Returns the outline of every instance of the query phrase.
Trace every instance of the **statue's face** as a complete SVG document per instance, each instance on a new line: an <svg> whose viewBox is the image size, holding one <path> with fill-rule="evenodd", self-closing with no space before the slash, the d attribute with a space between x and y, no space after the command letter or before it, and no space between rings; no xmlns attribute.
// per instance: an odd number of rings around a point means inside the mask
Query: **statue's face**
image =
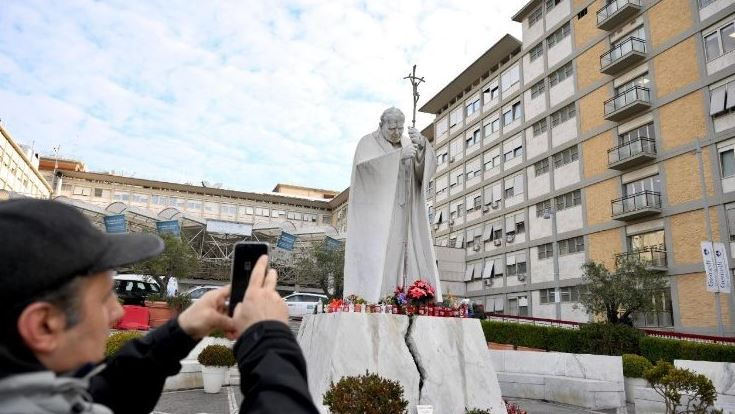
<svg viewBox="0 0 735 414"><path fill-rule="evenodd" d="M382 135L389 141L394 144L400 143L401 136L403 132L404 126L404 119L397 117L388 117L381 123L380 127Z"/></svg>

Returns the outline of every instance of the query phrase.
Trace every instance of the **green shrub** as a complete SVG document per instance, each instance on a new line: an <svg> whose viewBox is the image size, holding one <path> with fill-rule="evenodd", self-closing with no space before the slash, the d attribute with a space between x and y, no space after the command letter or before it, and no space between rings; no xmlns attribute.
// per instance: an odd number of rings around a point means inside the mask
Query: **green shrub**
<svg viewBox="0 0 735 414"><path fill-rule="evenodd" d="M399 382L386 379L366 371L365 375L345 377L341 378L337 384L332 383L323 398L323 404L329 407L330 412L337 414L351 414L355 413L378 414L403 414L407 412L408 401L403 398L404 392Z"/></svg>
<svg viewBox="0 0 735 414"><path fill-rule="evenodd" d="M576 352L578 345L578 331L570 329L542 326L537 326L529 324L512 323L484 320L482 325L485 336L487 342L490 342L541 349L549 351L566 352Z"/></svg>
<svg viewBox="0 0 735 414"><path fill-rule="evenodd" d="M115 354L128 342L143 335L139 332L135 331L121 331L113 334L109 336L106 342L105 356L109 357Z"/></svg>
<svg viewBox="0 0 735 414"><path fill-rule="evenodd" d="M674 359L722 362L735 362L735 346L727 345L701 343L668 339L648 336L642 339L640 344L641 354L651 361L665 360L672 363Z"/></svg>
<svg viewBox="0 0 735 414"><path fill-rule="evenodd" d="M236 361L233 354L232 350L226 346L222 345L207 345L198 356L197 359L200 364L204 366L210 366L229 367L235 365Z"/></svg>
<svg viewBox="0 0 735 414"><path fill-rule="evenodd" d="M465 414L491 414L493 413L489 410L480 409L476 408L472 408L474 409L465 409Z"/></svg>
<svg viewBox="0 0 735 414"><path fill-rule="evenodd" d="M187 294L177 294L179 295L170 296L165 299L171 309L175 311L173 312L180 313L184 311L187 307L191 305L191 297Z"/></svg>
<svg viewBox="0 0 735 414"><path fill-rule="evenodd" d="M708 408L712 406L717 397L716 390L711 381L704 375L695 373L687 369L676 368L669 362L660 359L655 366L645 372L644 377L664 400L667 413L685 412L690 413L700 413L704 414L709 412ZM678 407L682 407L687 411L680 411ZM682 396L686 401L682 402Z"/></svg>
<svg viewBox="0 0 735 414"><path fill-rule="evenodd" d="M642 356L633 354L622 354L623 369L623 373L625 377L632 378L643 378L644 372L649 369L653 368L653 364L649 360Z"/></svg>
<svg viewBox="0 0 735 414"><path fill-rule="evenodd" d="M581 325L579 330L580 338L580 352L603 355L640 354L640 340L646 335L641 331L623 324L612 324L611 323L589 323Z"/></svg>

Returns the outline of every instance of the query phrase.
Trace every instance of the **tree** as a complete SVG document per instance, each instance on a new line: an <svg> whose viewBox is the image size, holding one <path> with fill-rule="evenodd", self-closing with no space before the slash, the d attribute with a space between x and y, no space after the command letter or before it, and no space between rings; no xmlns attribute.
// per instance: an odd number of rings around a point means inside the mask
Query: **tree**
<svg viewBox="0 0 735 414"><path fill-rule="evenodd" d="M647 268L646 264L635 258L626 258L618 260L615 272L610 272L604 265L593 262L589 262L583 265L583 283L587 285L582 294L580 302L584 305L588 313L605 314L608 322L632 325L631 315L635 312L646 312L654 309L653 296L666 287L666 278L662 272L654 271Z"/></svg>
<svg viewBox="0 0 735 414"><path fill-rule="evenodd" d="M344 277L344 258L345 253L343 245L338 248L329 248L325 242L314 243L307 247L303 253L294 264L294 271L297 283L301 285L315 286L320 288L327 296L342 297L343 293Z"/></svg>
<svg viewBox="0 0 735 414"><path fill-rule="evenodd" d="M168 234L162 236L165 244L164 251L159 255L140 263L133 265L133 270L137 273L148 275L155 281L164 293L167 285L171 277L182 278L188 276L197 270L199 263L192 249L184 242L179 238Z"/></svg>
<svg viewBox="0 0 735 414"><path fill-rule="evenodd" d="M674 367L671 363L661 360L653 367L644 372L644 377L664 400L667 414L683 414L687 413L696 414L705 414L711 412L723 412L719 410L713 411L709 410L717 399L717 393L712 381L704 375L695 373L687 369ZM687 399L682 403L682 397Z"/></svg>

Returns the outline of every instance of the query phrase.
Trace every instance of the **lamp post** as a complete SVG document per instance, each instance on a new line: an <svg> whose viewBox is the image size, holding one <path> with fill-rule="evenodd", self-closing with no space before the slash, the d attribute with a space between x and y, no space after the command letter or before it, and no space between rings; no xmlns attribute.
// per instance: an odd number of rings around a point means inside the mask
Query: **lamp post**
<svg viewBox="0 0 735 414"><path fill-rule="evenodd" d="M555 309L556 320L561 320L561 303L560 292L559 269L558 255L559 251L558 247L557 238L556 209L549 207L544 209L543 218L547 220L551 220L552 234L552 253L553 269L555 292L554 297Z"/></svg>

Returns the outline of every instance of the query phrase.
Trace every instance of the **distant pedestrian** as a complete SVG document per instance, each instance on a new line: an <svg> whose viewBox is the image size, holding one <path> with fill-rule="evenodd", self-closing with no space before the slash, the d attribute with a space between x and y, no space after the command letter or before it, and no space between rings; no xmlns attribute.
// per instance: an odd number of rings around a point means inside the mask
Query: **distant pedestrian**
<svg viewBox="0 0 735 414"><path fill-rule="evenodd" d="M85 217L73 207L53 201L21 199L0 202L0 351L0 413L56 413L127 414L150 413L158 402L166 378L179 372L181 359L185 358L201 338L219 328L238 341L233 345L241 376L241 388L244 398L240 413L317 413L308 390L304 357L287 325L288 309L275 289L277 276L274 270L266 271L266 257L261 257L252 272L247 292L231 318L227 316L226 301L230 293L229 286L208 292L175 318L141 338L131 341L112 357L103 359L110 327L124 314L114 292L113 269L132 264L159 254L164 249L163 240L152 234L106 234L93 227Z"/></svg>
<svg viewBox="0 0 735 414"><path fill-rule="evenodd" d="M178 293L178 282L176 277L175 276L171 276L167 284L167 296L169 297L173 297L177 295Z"/></svg>

